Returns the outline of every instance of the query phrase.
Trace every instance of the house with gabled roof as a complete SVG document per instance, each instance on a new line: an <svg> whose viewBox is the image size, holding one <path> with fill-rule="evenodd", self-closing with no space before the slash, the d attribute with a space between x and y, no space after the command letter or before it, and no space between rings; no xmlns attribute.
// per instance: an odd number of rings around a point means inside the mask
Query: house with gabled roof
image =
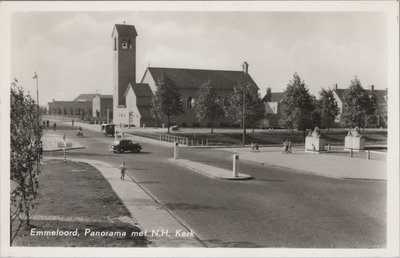
<svg viewBox="0 0 400 258"><path fill-rule="evenodd" d="M375 89L374 85L370 85L368 89L365 90L371 98L372 94L376 97L377 101L377 109L374 115L373 120L373 125L381 127L387 127L388 112L387 108L388 104L388 90L379 90ZM343 109L343 102L344 96L346 89L340 89L336 83L333 90L334 97L338 105L339 111L339 115L335 118L335 122L339 127L341 120L341 116Z"/></svg>
<svg viewBox="0 0 400 258"><path fill-rule="evenodd" d="M92 101L92 105L93 117L102 118L104 118L104 120L111 120L112 118L113 99L113 95L109 95L95 94L97 95L93 97Z"/></svg>
<svg viewBox="0 0 400 258"><path fill-rule="evenodd" d="M262 99L264 103L265 107L265 119L263 119L262 123L262 127L267 128L280 128L279 120L281 119L281 104L285 96L286 96L285 92L271 92L271 88L269 86L266 91L266 95Z"/></svg>

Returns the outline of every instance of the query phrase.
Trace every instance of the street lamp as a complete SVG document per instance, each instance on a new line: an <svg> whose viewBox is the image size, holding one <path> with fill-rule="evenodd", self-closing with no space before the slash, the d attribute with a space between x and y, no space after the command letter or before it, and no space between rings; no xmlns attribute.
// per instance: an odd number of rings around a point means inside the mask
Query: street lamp
<svg viewBox="0 0 400 258"><path fill-rule="evenodd" d="M36 72L35 73L33 79L36 79L36 83L37 97L37 147L39 151L40 141L40 129L39 131L40 126L40 122L39 105L39 97L38 80L38 76ZM39 170L40 158L40 152L38 152L39 160L38 158L37 167L37 174Z"/></svg>
<svg viewBox="0 0 400 258"><path fill-rule="evenodd" d="M36 72L35 73L33 79L36 79L36 83L37 97L37 108L38 122L38 126L39 124L39 96L38 81L38 76Z"/></svg>
<svg viewBox="0 0 400 258"><path fill-rule="evenodd" d="M250 85L251 84L248 84L244 87L243 92L243 105L242 116L243 130L243 134L242 145L245 146L246 133L245 116L245 102L246 92Z"/></svg>

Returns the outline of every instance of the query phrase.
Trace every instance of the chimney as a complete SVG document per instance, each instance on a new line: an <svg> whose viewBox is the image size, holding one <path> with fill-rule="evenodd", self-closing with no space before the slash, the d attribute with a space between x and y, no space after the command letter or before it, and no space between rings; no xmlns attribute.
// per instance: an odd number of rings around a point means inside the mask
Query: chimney
<svg viewBox="0 0 400 258"><path fill-rule="evenodd" d="M337 90L338 90L338 84L337 83L334 85L334 89Z"/></svg>
<svg viewBox="0 0 400 258"><path fill-rule="evenodd" d="M370 85L369 88L371 91L374 91L374 85Z"/></svg>
<svg viewBox="0 0 400 258"><path fill-rule="evenodd" d="M271 100L271 94L272 96L271 92L271 88L269 87L267 87L266 90L266 94L264 99L266 102L270 102Z"/></svg>
<svg viewBox="0 0 400 258"><path fill-rule="evenodd" d="M243 62L242 67L243 72L245 72L245 74L248 74L248 68L249 66L247 62Z"/></svg>

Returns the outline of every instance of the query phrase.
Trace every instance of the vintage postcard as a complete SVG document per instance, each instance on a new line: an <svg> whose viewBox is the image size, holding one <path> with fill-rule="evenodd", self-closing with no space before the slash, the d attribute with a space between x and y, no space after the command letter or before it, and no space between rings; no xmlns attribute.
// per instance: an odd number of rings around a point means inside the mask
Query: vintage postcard
<svg viewBox="0 0 400 258"><path fill-rule="evenodd" d="M144 2L6 2L0 3L1 65L1 256L20 257L101 257L208 257L399 257L399 25L397 1L298 1Z"/></svg>

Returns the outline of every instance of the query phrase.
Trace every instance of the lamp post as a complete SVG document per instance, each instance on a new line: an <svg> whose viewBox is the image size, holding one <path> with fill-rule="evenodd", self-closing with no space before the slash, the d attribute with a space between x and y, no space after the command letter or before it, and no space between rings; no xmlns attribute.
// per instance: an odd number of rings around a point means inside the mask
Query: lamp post
<svg viewBox="0 0 400 258"><path fill-rule="evenodd" d="M37 108L38 122L38 126L39 124L39 96L38 81L38 76L36 72L35 73L33 79L36 79L36 83L37 97Z"/></svg>
<svg viewBox="0 0 400 258"><path fill-rule="evenodd" d="M245 104L246 92L250 85L251 84L248 84L244 87L243 92L243 103L242 118L243 128L243 132L242 145L245 146L246 133L245 116Z"/></svg>
<svg viewBox="0 0 400 258"><path fill-rule="evenodd" d="M40 136L39 138L40 130L39 132L40 125L40 121L39 104L39 97L38 80L38 76L36 72L35 73L33 79L36 79L36 83L37 97L37 141L38 157L37 168L37 172L39 171L40 157L39 149L40 143Z"/></svg>

